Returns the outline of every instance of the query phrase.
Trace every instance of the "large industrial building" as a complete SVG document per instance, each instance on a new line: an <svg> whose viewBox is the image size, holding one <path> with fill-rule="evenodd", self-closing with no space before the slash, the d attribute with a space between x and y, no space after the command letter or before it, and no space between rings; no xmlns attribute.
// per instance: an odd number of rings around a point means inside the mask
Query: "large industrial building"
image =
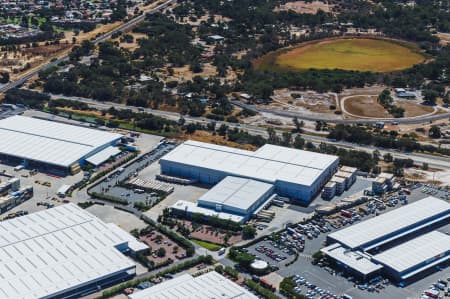
<svg viewBox="0 0 450 299"><path fill-rule="evenodd" d="M364 279L383 273L399 282L406 283L432 267L450 260L450 237L445 234L435 231L430 232L430 230L448 222L450 218L450 204L440 199L431 196L421 200L335 232L328 235L327 240L328 246L320 250L326 255L335 261L337 265Z"/></svg>
<svg viewBox="0 0 450 299"><path fill-rule="evenodd" d="M123 135L113 133L50 121L21 116L14 116L0 121L0 159L10 164L21 165L31 168L38 168L52 173L64 175L78 171L80 166L88 159L94 156L93 162L100 161L104 155L100 154L104 151L112 153L111 146L115 145Z"/></svg>
<svg viewBox="0 0 450 299"><path fill-rule="evenodd" d="M367 251L383 245L433 224L450 218L450 204L434 197L428 197L423 199L373 218L351 226L328 235L328 243L337 242L342 244L351 249L360 249Z"/></svg>
<svg viewBox="0 0 450 299"><path fill-rule="evenodd" d="M254 295L246 289L231 281L214 271L212 271L194 278L194 277L188 274L185 274L175 278L135 293L128 296L129 299L173 299L177 298L190 299L209 299L213 298L222 299L257 299L258 297Z"/></svg>
<svg viewBox="0 0 450 299"><path fill-rule="evenodd" d="M450 236L437 231L433 231L428 233L374 256L373 259L376 263L383 265L388 272L399 281L405 281L417 274L433 266L444 262L450 260Z"/></svg>
<svg viewBox="0 0 450 299"><path fill-rule="evenodd" d="M304 202L309 202L314 198L338 168L339 161L338 157L334 156L267 144L256 151L250 151L193 141L186 141L165 156L160 160L161 172L166 175L183 177L193 179L204 183L215 184L229 176L247 178L275 185L275 192L281 196Z"/></svg>
<svg viewBox="0 0 450 299"><path fill-rule="evenodd" d="M114 224L107 224L74 204L66 204L57 207L6 221L0 222L0 267L1 271L0 280L0 297L5 299L46 298L77 298L90 291L122 281L136 275L136 264L123 253L133 254L149 248Z"/></svg>
<svg viewBox="0 0 450 299"><path fill-rule="evenodd" d="M243 222L248 220L251 216L255 214L269 202L274 196L274 185L258 181L237 177L228 176L221 181L206 193L198 199L197 204L192 203L181 200L177 201L172 207L172 211L176 213L188 213L186 214L199 213L208 216L215 216L224 219L231 220L237 222Z"/></svg>

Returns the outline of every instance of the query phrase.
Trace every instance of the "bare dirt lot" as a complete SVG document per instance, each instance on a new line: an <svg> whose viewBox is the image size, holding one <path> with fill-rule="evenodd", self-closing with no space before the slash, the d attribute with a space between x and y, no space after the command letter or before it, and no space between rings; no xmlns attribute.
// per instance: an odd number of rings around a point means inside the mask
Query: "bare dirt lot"
<svg viewBox="0 0 450 299"><path fill-rule="evenodd" d="M275 7L275 11L285 11L292 10L296 12L296 13L305 14L315 14L320 10L324 11L325 12L331 12L333 5L328 4L321 1L314 1L307 3L309 2L303 1L295 1L291 2L288 2L276 8Z"/></svg>
<svg viewBox="0 0 450 299"><path fill-rule="evenodd" d="M445 45L450 44L450 33L444 33L440 32L435 35L440 39L440 43L443 45Z"/></svg>
<svg viewBox="0 0 450 299"><path fill-rule="evenodd" d="M417 103L406 100L407 101L402 101L397 103L397 105L405 109L405 117L413 117L431 113L434 111L433 107L419 104Z"/></svg>
<svg viewBox="0 0 450 299"><path fill-rule="evenodd" d="M182 81L192 80L192 78L196 76L205 77L211 77L216 75L217 71L215 66L214 66L210 63L204 63L202 66L202 71L198 73L193 73L188 65L181 67L173 68L174 72L173 77L173 79L178 81Z"/></svg>
<svg viewBox="0 0 450 299"><path fill-rule="evenodd" d="M70 49L72 45L63 43L56 45L45 45L43 44L38 47L26 48L22 48L16 52L0 52L0 55L2 55L2 59L0 63L0 71L10 72L11 79L14 80L33 68L38 66L44 62L49 60L53 57Z"/></svg>
<svg viewBox="0 0 450 299"><path fill-rule="evenodd" d="M122 37L120 37L113 41L119 41L119 46L124 49L126 49L133 52L135 50L139 47L138 40L147 38L147 35L142 33L127 32L129 33L126 33L132 36L133 36L133 42L129 43L125 42L120 42L121 38Z"/></svg>
<svg viewBox="0 0 450 299"><path fill-rule="evenodd" d="M150 247L152 252L149 256L147 256L148 260L152 261L156 264L160 264L170 258L174 261L178 260L184 257L186 252L184 249L179 246L166 236L158 232L154 231L140 237L140 239ZM165 256L158 256L157 251L162 247L165 251Z"/></svg>
<svg viewBox="0 0 450 299"><path fill-rule="evenodd" d="M242 234L238 233L233 234L229 232L230 236L227 242L225 242L226 231L220 229L205 225L201 225L198 227L196 227L194 231L192 225L190 221L182 221L184 226L191 230L191 237L200 240L205 241L216 244L225 244L225 243L232 245L242 241Z"/></svg>
<svg viewBox="0 0 450 299"><path fill-rule="evenodd" d="M384 107L377 102L377 96L354 96L356 97L348 98L344 103L344 107L347 112L351 114L364 117L368 117L385 118L392 117L384 108Z"/></svg>
<svg viewBox="0 0 450 299"><path fill-rule="evenodd" d="M281 89L275 91L273 97L274 101L271 105L277 108L290 108L290 110L298 108L300 110L307 110L311 112L320 113L333 113L333 111L329 109L332 105L336 106L336 100L334 95L329 93L319 93L311 91L303 92L294 91L287 89Z"/></svg>
<svg viewBox="0 0 450 299"><path fill-rule="evenodd" d="M202 131L197 131L193 134L187 135L188 134L183 134L178 136L178 138L186 140L192 140L210 143L238 148L249 150L254 150L258 149L255 146L246 144L240 144L235 142L229 141L225 138L223 136L215 135L211 134L210 132Z"/></svg>

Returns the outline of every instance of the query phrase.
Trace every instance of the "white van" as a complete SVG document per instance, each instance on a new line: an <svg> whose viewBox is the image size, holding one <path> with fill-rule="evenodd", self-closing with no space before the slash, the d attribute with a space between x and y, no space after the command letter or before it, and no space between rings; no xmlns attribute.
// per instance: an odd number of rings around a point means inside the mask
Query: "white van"
<svg viewBox="0 0 450 299"><path fill-rule="evenodd" d="M14 166L14 171L19 171L25 168L24 167L23 165L19 165L15 167Z"/></svg>

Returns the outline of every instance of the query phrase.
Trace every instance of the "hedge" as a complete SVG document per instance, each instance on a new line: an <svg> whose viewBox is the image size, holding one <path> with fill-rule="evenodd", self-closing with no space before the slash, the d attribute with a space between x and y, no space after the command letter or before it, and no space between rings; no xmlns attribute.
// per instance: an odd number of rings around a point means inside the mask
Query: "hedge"
<svg viewBox="0 0 450 299"><path fill-rule="evenodd" d="M96 198L108 201L115 203L126 205L128 205L128 201L117 197L101 193L93 192L89 195L91 196L95 198Z"/></svg>
<svg viewBox="0 0 450 299"><path fill-rule="evenodd" d="M136 259L142 264L148 268L148 271L150 271L167 266L173 263L174 262L173 260L169 258L166 260L160 263L156 264L155 263L150 261L147 257L146 254L140 253L139 252L136 256ZM149 252L146 253L149 254Z"/></svg>
<svg viewBox="0 0 450 299"><path fill-rule="evenodd" d="M91 178L90 177L89 183L93 183L94 182L100 178L111 172L115 170L126 163L130 161L138 156L138 152L134 152L126 158L118 163L113 165L112 167L98 173Z"/></svg>
<svg viewBox="0 0 450 299"><path fill-rule="evenodd" d="M283 280L280 284L280 292L288 298L297 299L307 299L307 297L305 295L296 293L294 289L296 286L295 280L294 282L292 279L292 277L287 277L283 279Z"/></svg>
<svg viewBox="0 0 450 299"><path fill-rule="evenodd" d="M257 283L251 280L247 279L244 282L245 285L257 293L262 297L266 299L280 299L282 298L278 296L273 293L270 290L263 287Z"/></svg>

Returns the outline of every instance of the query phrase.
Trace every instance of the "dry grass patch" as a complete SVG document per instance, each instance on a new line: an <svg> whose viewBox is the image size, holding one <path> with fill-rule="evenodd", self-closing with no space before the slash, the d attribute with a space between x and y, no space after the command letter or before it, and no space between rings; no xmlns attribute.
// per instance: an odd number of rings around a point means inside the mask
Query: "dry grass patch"
<svg viewBox="0 0 450 299"><path fill-rule="evenodd" d="M405 69L426 61L426 57L422 54L418 48L411 44L381 39L359 38L337 38L323 40L307 43L291 49L285 49L267 54L256 61L255 66L263 69L276 70L293 70L302 71L310 69L336 69L379 72L390 72Z"/></svg>
<svg viewBox="0 0 450 299"><path fill-rule="evenodd" d="M291 10L301 14L315 14L320 10L324 11L325 12L331 12L332 9L334 5L330 5L330 4L319 1L305 2L307 1L294 1L292 2L288 2L279 6L279 7L275 8L274 11L287 11Z"/></svg>
<svg viewBox="0 0 450 299"><path fill-rule="evenodd" d="M402 101L404 102L398 102L396 105L401 107L405 109L405 117L413 117L431 113L434 111L433 107L429 106L427 106L412 102Z"/></svg>
<svg viewBox="0 0 450 299"><path fill-rule="evenodd" d="M213 133L202 131L196 131L194 134L190 135L184 134L179 135L181 136L177 136L181 139L190 140L192 140L220 145L221 145L253 151L257 149L255 146L246 144L241 144L234 142L229 141L224 138L223 136L215 135L211 134Z"/></svg>
<svg viewBox="0 0 450 299"><path fill-rule="evenodd" d="M384 108L384 107L377 102L377 96L360 96L358 97L354 97L347 99L344 103L345 109L347 112L357 116L368 117L383 118L392 117Z"/></svg>

